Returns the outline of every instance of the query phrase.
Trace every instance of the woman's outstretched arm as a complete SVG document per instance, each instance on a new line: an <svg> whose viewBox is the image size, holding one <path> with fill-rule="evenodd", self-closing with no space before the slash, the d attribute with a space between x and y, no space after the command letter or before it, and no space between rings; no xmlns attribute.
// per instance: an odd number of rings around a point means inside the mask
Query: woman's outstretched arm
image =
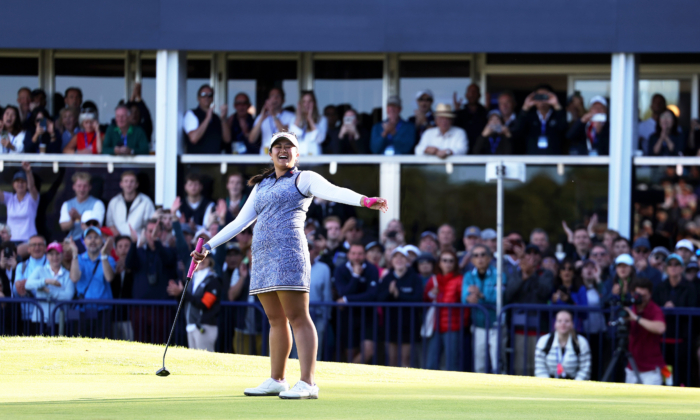
<svg viewBox="0 0 700 420"><path fill-rule="evenodd" d="M382 198L369 198L346 188L339 187L332 184L319 174L309 171L304 171L299 175L298 184L298 188L301 193L306 196L312 195L326 200L354 206L366 207L386 212L388 208L387 201Z"/></svg>

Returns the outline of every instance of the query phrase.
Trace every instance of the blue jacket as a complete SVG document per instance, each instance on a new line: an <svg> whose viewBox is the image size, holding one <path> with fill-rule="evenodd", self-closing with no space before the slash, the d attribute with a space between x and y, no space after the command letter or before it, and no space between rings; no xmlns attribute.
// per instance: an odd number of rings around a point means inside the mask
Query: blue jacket
<svg viewBox="0 0 700 420"><path fill-rule="evenodd" d="M497 300L497 272L496 268L489 266L486 271L484 281L479 277L477 268L475 268L465 273L463 277L462 296L462 303L467 303L467 298L469 295L469 287L474 285L477 286L483 295L478 304L487 306L488 313L491 324L495 325L497 321L495 307ZM472 310L472 323L477 327L486 328L486 321L483 312L479 310ZM505 271L502 275L502 290L505 297L507 278Z"/></svg>
<svg viewBox="0 0 700 420"><path fill-rule="evenodd" d="M374 265L365 261L363 271L360 276L355 276L351 268L347 267L351 264L348 262L338 267L335 272L335 286L337 291L340 296L344 296L348 302L373 302L377 300L379 280L378 271Z"/></svg>
<svg viewBox="0 0 700 420"><path fill-rule="evenodd" d="M395 150L395 154L399 155L404 154L410 154L415 143L415 126L411 123L401 119L397 127L396 133L393 137L393 145ZM382 123L378 123L373 126L372 130L370 147L373 154L384 154L385 149L391 140L388 138L382 137L383 128Z"/></svg>

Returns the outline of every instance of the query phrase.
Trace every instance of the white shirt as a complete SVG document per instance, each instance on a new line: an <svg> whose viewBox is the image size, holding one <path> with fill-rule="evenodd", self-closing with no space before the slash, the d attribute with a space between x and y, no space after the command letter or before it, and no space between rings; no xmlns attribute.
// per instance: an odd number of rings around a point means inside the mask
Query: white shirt
<svg viewBox="0 0 700 420"><path fill-rule="evenodd" d="M643 121L638 124L638 136L648 140L651 135L656 131L656 121L652 118L650 118L644 121Z"/></svg>
<svg viewBox="0 0 700 420"><path fill-rule="evenodd" d="M199 127L199 121L192 111L193 110L188 110L184 116L183 127L185 133L189 133L195 130Z"/></svg>
<svg viewBox="0 0 700 420"><path fill-rule="evenodd" d="M25 131L22 131L15 136L14 136L9 132L5 132L8 138L15 149L13 150L5 147L1 147L0 153L5 154L23 153L25 135Z"/></svg>
<svg viewBox="0 0 700 420"><path fill-rule="evenodd" d="M321 148L321 144L325 141L328 127L328 123L326 118L322 116L316 126L316 130L312 131L306 131L302 128L297 126L294 120L289 127L289 131L297 135L299 142L299 152L300 156L313 156L322 154Z"/></svg>
<svg viewBox="0 0 700 420"><path fill-rule="evenodd" d="M260 154L267 155L266 151L269 147L269 143L272 137L272 135L278 131L273 119L272 116L268 116L265 121L262 122L261 129L261 147ZM294 122L296 117L294 113L284 110L276 116L284 126L289 126ZM260 120L262 115L258 115L253 124L257 124Z"/></svg>
<svg viewBox="0 0 700 420"><path fill-rule="evenodd" d="M124 197L121 193L111 199L108 205L105 223L106 226L115 226L121 235L130 236L129 224L137 233L146 226L146 223L154 213L155 209L154 205L150 198L144 194L140 193L135 197L128 211Z"/></svg>
<svg viewBox="0 0 700 420"><path fill-rule="evenodd" d="M419 143L415 149L415 155L424 155L427 147L434 147L443 150L447 149L452 151L453 155L462 155L466 154L468 147L468 139L465 131L461 128L453 126L443 135L438 127L429 128L422 135Z"/></svg>
<svg viewBox="0 0 700 420"><path fill-rule="evenodd" d="M310 194L326 200L354 206L361 206L360 200L363 196L345 188L338 187L332 184L320 175L314 172L306 171L302 171L298 177L298 181L297 186L300 193L306 196ZM248 199L239 213L235 220L219 231L208 243L213 249L230 240L253 223L257 219L257 214L254 207L257 185L253 189Z"/></svg>

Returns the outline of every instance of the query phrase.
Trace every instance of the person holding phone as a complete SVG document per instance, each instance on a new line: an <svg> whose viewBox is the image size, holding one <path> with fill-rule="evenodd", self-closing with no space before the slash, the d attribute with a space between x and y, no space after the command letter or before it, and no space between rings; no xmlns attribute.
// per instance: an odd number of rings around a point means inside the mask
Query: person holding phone
<svg viewBox="0 0 700 420"><path fill-rule="evenodd" d="M359 125L359 116L356 110L351 108L346 110L343 116L342 123L340 127L332 129L329 133L329 138L325 148L325 152L331 154L369 154L369 132Z"/></svg>
<svg viewBox="0 0 700 420"><path fill-rule="evenodd" d="M566 137L570 143L569 153L575 155L606 156L609 152L609 133L608 110L608 101L603 97L599 95L593 97L589 102L589 111L576 120L568 131Z"/></svg>
<svg viewBox="0 0 700 420"><path fill-rule="evenodd" d="M486 155L508 155L513 154L512 133L509 127L505 122L503 116L499 110L491 110L488 115L488 122L481 134L476 140L473 150L473 154Z"/></svg>
<svg viewBox="0 0 700 420"><path fill-rule="evenodd" d="M568 126L566 119L566 112L560 104L551 86L547 85L540 85L525 99L515 130L518 138L522 137L522 141L518 142L518 147L515 152L520 154L539 155L557 155L562 153L562 145Z"/></svg>
<svg viewBox="0 0 700 420"><path fill-rule="evenodd" d="M59 132L55 126L54 121L50 118L50 114L44 108L34 109L32 114L33 124L30 120L28 124L31 128L25 137L24 144L24 153L62 153L62 144Z"/></svg>

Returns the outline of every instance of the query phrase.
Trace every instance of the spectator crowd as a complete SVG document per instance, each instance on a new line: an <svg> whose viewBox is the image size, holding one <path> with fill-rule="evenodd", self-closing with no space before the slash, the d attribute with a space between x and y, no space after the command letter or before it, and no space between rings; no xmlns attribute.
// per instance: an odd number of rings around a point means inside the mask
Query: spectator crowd
<svg viewBox="0 0 700 420"><path fill-rule="evenodd" d="M252 104L247 94L241 92L234 96L232 116L224 103L215 113L213 88L205 83L197 91L197 106L183 115L183 141L185 154L267 154L266 146L273 133L285 129L298 135L301 156L327 154L435 155L442 159L452 155L608 155L610 146L608 98L594 95L586 105L578 91L563 104L550 85L539 85L518 105L514 92L502 91L491 110L480 104L481 94L478 84L468 85L463 100L455 93L452 103L433 104L434 96L430 88L416 92L414 115L407 120L401 117L403 100L397 96L390 96L385 105L385 120L380 120L381 109L376 109L370 114L360 113L347 104L325 106L321 112L313 90L302 91L297 104L285 107L285 91L280 87L271 88L257 116L250 114ZM24 87L18 91L16 104L0 108L0 140L3 153L63 153L133 155L148 154L152 149L153 123L149 109L141 97L141 85L137 82L128 101L122 100L116 106L110 124L100 125L97 105L91 100L83 101L82 89L70 86L57 100L60 109L53 116L46 109L47 98L43 90ZM687 127L680 127L677 107L668 107L664 96L655 93L651 102L649 118L639 122L639 137L634 147L635 153L648 156L699 155L700 143L696 139L700 125L696 119Z"/></svg>

